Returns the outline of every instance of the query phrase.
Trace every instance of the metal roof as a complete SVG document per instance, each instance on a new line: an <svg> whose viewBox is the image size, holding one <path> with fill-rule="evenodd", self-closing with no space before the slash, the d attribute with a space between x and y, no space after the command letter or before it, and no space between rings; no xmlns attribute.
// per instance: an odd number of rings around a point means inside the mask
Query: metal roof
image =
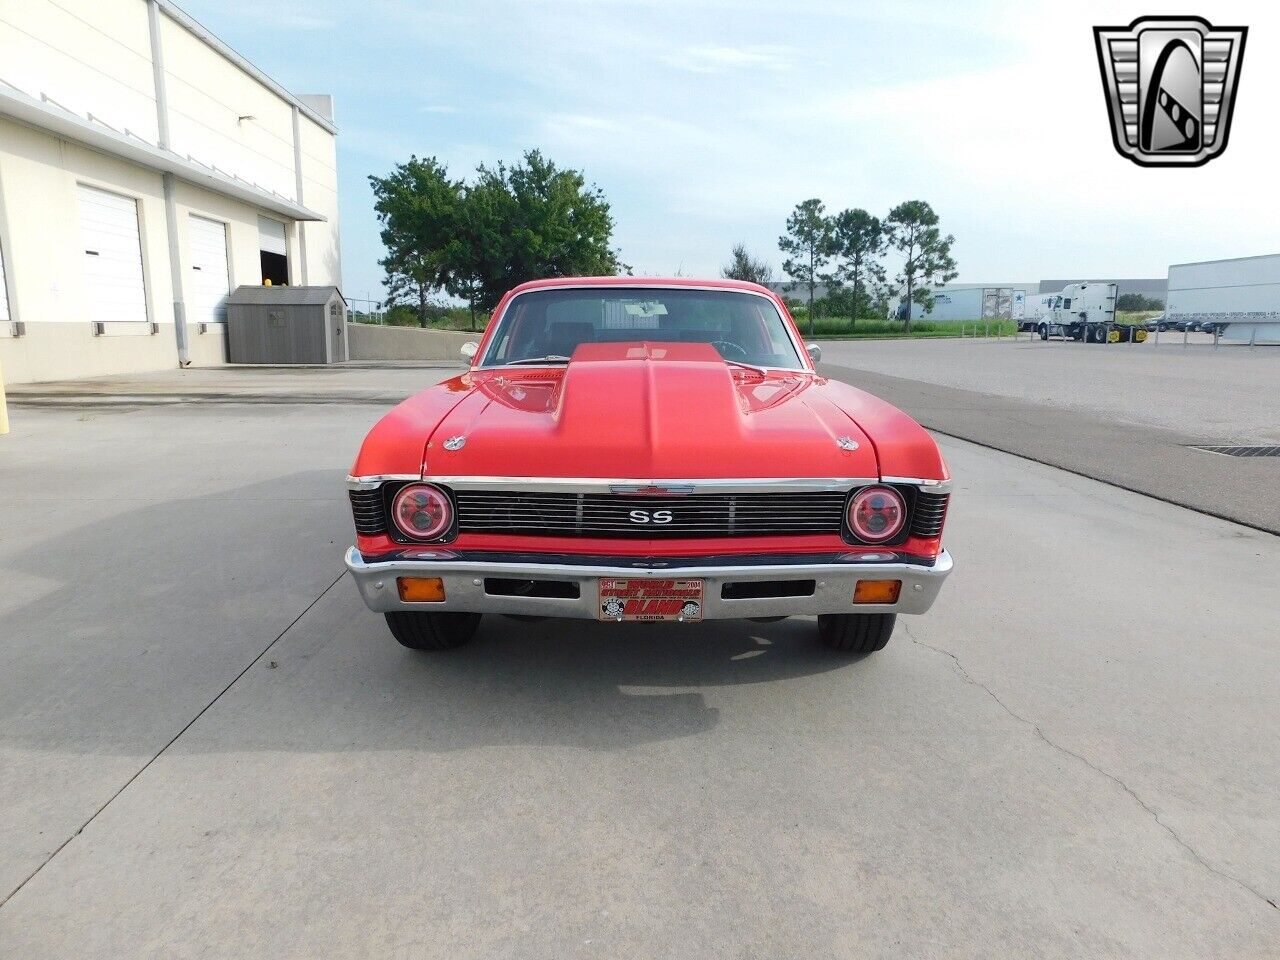
<svg viewBox="0 0 1280 960"><path fill-rule="evenodd" d="M337 286L279 286L241 285L229 297L228 303L239 305L325 305L335 294L346 302Z"/></svg>

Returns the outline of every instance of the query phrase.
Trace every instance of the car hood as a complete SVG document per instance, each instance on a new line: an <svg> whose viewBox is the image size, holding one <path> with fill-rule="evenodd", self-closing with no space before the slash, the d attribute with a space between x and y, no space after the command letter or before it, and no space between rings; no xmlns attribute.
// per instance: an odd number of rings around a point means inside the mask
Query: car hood
<svg viewBox="0 0 1280 960"><path fill-rule="evenodd" d="M582 344L566 366L551 369L510 367L469 373L471 392L445 415L424 443L425 474L432 476L494 476L657 479L744 478L867 478L879 476L875 448L855 422L818 387L824 382L810 373L758 372L728 365L712 345L670 343Z"/></svg>

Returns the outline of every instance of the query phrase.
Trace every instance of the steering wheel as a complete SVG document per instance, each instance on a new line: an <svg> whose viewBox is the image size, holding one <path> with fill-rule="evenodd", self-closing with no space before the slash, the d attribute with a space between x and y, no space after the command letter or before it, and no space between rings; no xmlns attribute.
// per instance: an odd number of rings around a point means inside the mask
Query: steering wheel
<svg viewBox="0 0 1280 960"><path fill-rule="evenodd" d="M730 341L717 340L710 342L722 355L727 360L737 360L746 361L749 355L745 349L738 344Z"/></svg>

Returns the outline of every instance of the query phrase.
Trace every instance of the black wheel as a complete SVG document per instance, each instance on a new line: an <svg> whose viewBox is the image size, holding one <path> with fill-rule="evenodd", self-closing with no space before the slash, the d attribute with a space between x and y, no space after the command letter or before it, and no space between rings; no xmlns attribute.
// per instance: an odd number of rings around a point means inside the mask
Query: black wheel
<svg viewBox="0 0 1280 960"><path fill-rule="evenodd" d="M1046 342L1049 338L1049 332L1047 324L1041 323L1038 327L1038 332L1041 340Z"/></svg>
<svg viewBox="0 0 1280 960"><path fill-rule="evenodd" d="M1088 328L1088 342L1097 343L1107 343L1107 334L1105 328L1095 325Z"/></svg>
<svg viewBox="0 0 1280 960"><path fill-rule="evenodd" d="M896 621L896 613L878 614L838 614L818 616L818 633L821 643L830 648L854 654L869 654L883 649L891 637Z"/></svg>
<svg viewBox="0 0 1280 960"><path fill-rule="evenodd" d="M475 633L481 618L480 613L439 612L435 613L398 611L385 613L387 624L394 638L404 646L416 650L438 650L458 647L469 641Z"/></svg>

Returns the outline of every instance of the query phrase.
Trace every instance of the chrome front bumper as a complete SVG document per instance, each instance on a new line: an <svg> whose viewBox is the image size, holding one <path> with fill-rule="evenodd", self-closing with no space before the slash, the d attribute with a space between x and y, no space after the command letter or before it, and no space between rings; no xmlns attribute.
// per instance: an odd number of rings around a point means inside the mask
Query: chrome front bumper
<svg viewBox="0 0 1280 960"><path fill-rule="evenodd" d="M932 605L953 565L950 555L944 550L931 567L899 560L882 553L877 560L856 554L845 554L828 563L792 558L770 563L770 558L757 558L751 562L706 564L706 558L672 558L661 561L661 566L604 565L558 561L468 559L444 551L434 554L428 551L368 563L353 546L346 553L346 563L368 607L374 611L450 611L597 619L598 579L703 579L704 585L703 619L725 619L844 613L924 613ZM486 591L486 578L569 581L578 585L577 598L497 595ZM815 580L812 595L738 599L722 598L725 583ZM404 602L398 597L397 576L440 577L444 583L446 600L439 602ZM852 597L857 580L899 579L903 583L897 604L852 604Z"/></svg>

